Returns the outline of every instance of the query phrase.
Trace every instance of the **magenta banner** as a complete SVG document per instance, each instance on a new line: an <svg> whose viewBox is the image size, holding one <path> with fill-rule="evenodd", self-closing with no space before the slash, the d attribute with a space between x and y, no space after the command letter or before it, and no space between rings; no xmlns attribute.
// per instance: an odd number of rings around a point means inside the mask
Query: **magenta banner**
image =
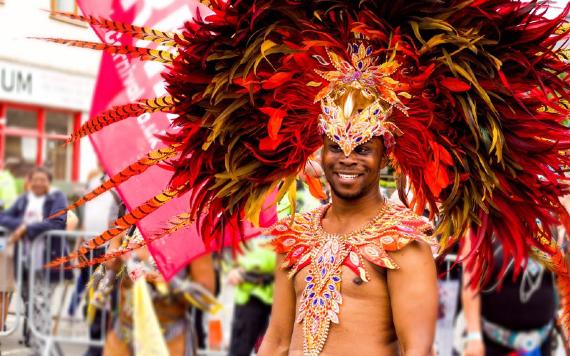
<svg viewBox="0 0 570 356"><path fill-rule="evenodd" d="M91 117L109 108L144 98L156 97L165 94L164 83L160 75L164 66L156 62L132 60L123 55L111 55L103 54L91 110ZM155 135L169 128L171 115L162 113L154 113L124 120L89 136L106 172L111 175L116 173L151 150L163 147L162 143ZM79 5L85 15L101 16L117 21L169 31L179 29L185 21L191 21L199 10L202 17L210 12L208 8L192 0L78 0ZM152 243L150 249L162 274L168 279L194 258L206 252L204 245L195 225ZM143 174L133 178L119 187L118 192L128 208L132 209L163 190L166 186L172 173L155 165ZM137 224L145 238L151 236L167 223L170 217L189 210L189 196L187 195L170 202L153 213ZM99 37L106 43L127 43L114 32L98 32ZM271 224L276 218L275 208L267 210L261 218L262 225ZM257 231L247 224L246 235L254 235Z"/></svg>

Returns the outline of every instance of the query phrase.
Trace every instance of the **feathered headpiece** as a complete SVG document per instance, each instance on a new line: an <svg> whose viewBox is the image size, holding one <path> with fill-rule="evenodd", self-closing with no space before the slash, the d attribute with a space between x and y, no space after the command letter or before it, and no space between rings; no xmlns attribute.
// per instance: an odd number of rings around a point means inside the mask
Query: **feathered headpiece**
<svg viewBox="0 0 570 356"><path fill-rule="evenodd" d="M179 114L173 123L177 131L162 138L167 147L152 153L107 182L87 199L159 162L167 162L176 169L169 186L159 195L116 222L117 226L71 256L77 256L98 245L158 208L164 201L191 190L191 202L184 222L205 214L201 227L204 239L219 239L222 221L257 220L264 198L277 187L279 198L296 187L293 183L311 155L322 145L323 133L339 144L347 155L358 144L382 134L397 174L407 179L414 198L410 204L421 212L426 205L441 218L437 230L444 250L469 232L470 245L477 251L469 263L477 280L489 277L484 273L493 262L492 245L494 237L504 246L505 262L513 256L518 270L530 253L568 278L568 272L549 227L568 217L558 198L569 193L565 173L570 165L570 132L562 123L570 113L564 101L569 99L570 84L569 69L561 46L568 37L568 28L562 28L569 6L553 19L545 18L548 1L486 0L315 0L311 1L291 0L215 0L210 2L213 14L187 22L179 33L168 33L92 17L80 17L93 25L150 42L148 48L121 46L54 39L57 43L94 48L167 64L163 74L169 94L114 108L89 120L72 137L73 141L118 121L146 112L163 111Z"/></svg>
<svg viewBox="0 0 570 356"><path fill-rule="evenodd" d="M315 101L321 101L322 113L319 118L321 129L330 139L339 145L347 157L355 147L364 143L376 136L383 136L387 150L392 147L394 140L393 135L400 132L394 124L389 121L389 117L394 106L406 113L406 109L398 98L398 94L405 96L410 95L402 91L406 86L391 77L397 72L399 65L392 57L380 65L375 65L378 59L372 56L373 49L371 45L366 46L362 43L354 43L348 44L348 52L351 58L351 63L344 60L337 53L326 51L334 70L325 72L319 70L315 71L328 83L317 95ZM320 64L328 65L327 61L320 56L314 55Z"/></svg>

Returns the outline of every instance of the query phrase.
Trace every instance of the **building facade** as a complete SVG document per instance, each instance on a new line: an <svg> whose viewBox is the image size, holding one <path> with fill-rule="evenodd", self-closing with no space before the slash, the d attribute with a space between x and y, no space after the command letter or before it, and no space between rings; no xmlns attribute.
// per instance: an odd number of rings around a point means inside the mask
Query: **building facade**
<svg viewBox="0 0 570 356"><path fill-rule="evenodd" d="M85 24L69 20L57 15L57 11L77 13L78 9L75 0L0 0L0 29L4 35L0 49L0 166L10 169L15 176L22 176L34 166L47 166L53 171L55 180L63 183L84 181L88 173L97 166L97 160L88 138L78 143L66 144L64 140L88 118L101 53L84 49L68 47L34 39L31 37L55 37L99 41L93 31Z"/></svg>

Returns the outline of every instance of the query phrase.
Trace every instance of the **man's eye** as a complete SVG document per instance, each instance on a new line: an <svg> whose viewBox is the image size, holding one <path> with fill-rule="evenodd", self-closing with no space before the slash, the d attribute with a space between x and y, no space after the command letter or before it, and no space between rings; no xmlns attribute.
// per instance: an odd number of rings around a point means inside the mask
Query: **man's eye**
<svg viewBox="0 0 570 356"><path fill-rule="evenodd" d="M370 149L367 147L361 146L357 146L354 151L358 154L366 154L370 152Z"/></svg>
<svg viewBox="0 0 570 356"><path fill-rule="evenodd" d="M338 145L330 145L329 148L330 151L333 152L340 152L341 150L340 146Z"/></svg>

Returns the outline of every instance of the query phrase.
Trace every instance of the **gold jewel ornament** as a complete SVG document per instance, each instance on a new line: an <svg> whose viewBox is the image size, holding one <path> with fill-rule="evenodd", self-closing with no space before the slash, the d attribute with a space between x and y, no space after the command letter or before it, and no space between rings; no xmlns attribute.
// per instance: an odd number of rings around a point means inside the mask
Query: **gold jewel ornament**
<svg viewBox="0 0 570 356"><path fill-rule="evenodd" d="M373 56L373 48L361 41L349 45L348 52L351 58L350 62L343 59L333 51L326 50L330 63L318 56L317 60L322 64L333 66L335 70L329 71L315 70L318 75L330 83L316 95L315 102L321 101L322 113L319 117L319 125L323 133L340 146L347 157L356 147L376 136L382 136L387 149L391 148L394 143L394 136L403 134L389 119L390 114L394 108L406 114L408 109L401 102L398 95L407 97L409 95L404 91L407 86L392 77L401 66L393 57L387 59L384 63L377 65L378 57Z"/></svg>

